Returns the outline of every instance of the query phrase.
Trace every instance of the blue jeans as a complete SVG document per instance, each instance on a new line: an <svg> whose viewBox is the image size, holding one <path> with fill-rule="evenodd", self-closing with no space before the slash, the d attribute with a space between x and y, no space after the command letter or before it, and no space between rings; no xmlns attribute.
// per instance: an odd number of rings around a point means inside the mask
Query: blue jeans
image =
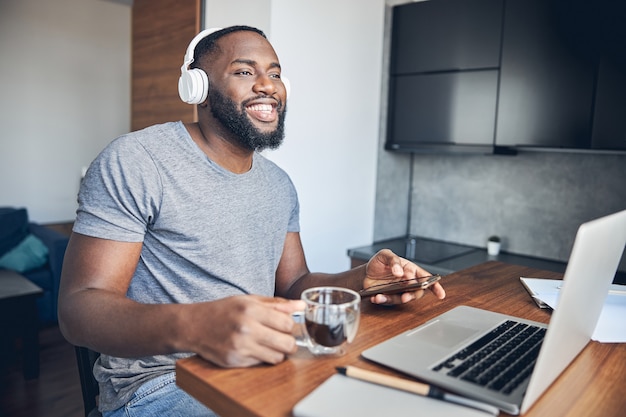
<svg viewBox="0 0 626 417"><path fill-rule="evenodd" d="M140 386L129 401L123 406L116 410L103 413L103 417L150 417L154 416L165 417L216 417L218 416L177 386L175 382L175 373L169 373L153 379Z"/></svg>

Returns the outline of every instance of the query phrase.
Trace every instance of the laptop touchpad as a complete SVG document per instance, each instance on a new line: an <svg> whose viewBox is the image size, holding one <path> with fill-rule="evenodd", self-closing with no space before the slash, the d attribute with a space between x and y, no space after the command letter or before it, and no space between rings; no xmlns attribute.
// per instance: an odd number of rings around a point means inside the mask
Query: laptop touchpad
<svg viewBox="0 0 626 417"><path fill-rule="evenodd" d="M453 347L457 345L480 331L479 329L464 327L443 321L437 321L427 326L419 329L411 333L407 336L419 338L421 342L426 342L437 346L446 347Z"/></svg>

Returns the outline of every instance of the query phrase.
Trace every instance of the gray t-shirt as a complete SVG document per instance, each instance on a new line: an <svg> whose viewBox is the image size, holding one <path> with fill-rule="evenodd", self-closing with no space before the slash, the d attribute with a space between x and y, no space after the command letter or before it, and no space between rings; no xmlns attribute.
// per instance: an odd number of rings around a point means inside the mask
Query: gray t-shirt
<svg viewBox="0 0 626 417"><path fill-rule="evenodd" d="M254 153L252 169L244 174L234 174L211 161L196 145L181 122L172 122L154 126L122 136L107 146L91 165L81 185L74 232L104 239L128 242L143 242L140 259L127 293L127 297L142 303L190 303L215 300L234 295L246 294L275 295L275 274L282 252L287 232L299 232L299 206L295 188L285 172L258 153ZM100 384L100 408L104 411L117 409L129 400L135 390L149 379L174 370L175 361L192 353L126 359L102 355L93 371ZM206 326L219 325L206 316Z"/></svg>

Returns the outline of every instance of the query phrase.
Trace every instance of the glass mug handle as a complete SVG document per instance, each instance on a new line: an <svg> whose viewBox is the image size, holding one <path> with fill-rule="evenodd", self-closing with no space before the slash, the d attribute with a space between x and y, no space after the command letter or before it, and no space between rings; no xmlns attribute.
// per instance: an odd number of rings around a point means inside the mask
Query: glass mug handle
<svg viewBox="0 0 626 417"><path fill-rule="evenodd" d="M308 341L308 337L305 326L305 320L304 311L300 311L292 313L292 317L295 323L294 329L292 333L296 340L296 345L304 347L308 347L309 345Z"/></svg>

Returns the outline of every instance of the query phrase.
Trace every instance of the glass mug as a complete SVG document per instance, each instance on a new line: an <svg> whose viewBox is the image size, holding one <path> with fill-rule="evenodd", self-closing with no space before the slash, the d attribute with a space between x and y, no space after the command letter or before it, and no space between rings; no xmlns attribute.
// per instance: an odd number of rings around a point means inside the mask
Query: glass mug
<svg viewBox="0 0 626 417"><path fill-rule="evenodd" d="M295 336L297 345L306 347L315 355L343 355L346 351L346 345L352 342L356 335L360 320L360 307L361 297L357 292L344 288L327 286L310 288L304 291L301 296L306 305L304 312L294 313L293 317L296 322Z"/></svg>

